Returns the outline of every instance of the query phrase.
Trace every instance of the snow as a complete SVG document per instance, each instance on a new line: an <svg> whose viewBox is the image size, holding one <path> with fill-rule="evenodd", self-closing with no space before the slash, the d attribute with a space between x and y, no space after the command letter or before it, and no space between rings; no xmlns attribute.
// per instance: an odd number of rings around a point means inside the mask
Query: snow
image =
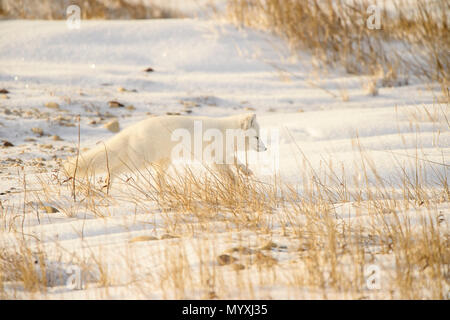
<svg viewBox="0 0 450 320"><path fill-rule="evenodd" d="M131 243L131 239L144 235L164 236L166 221L180 219L189 230L189 217L173 217L149 203L140 208L131 201L108 201L97 204L103 216L99 217L84 209L84 205L72 205L70 195L62 194L55 205L69 213L37 214L38 201L23 196L23 172L18 169L24 164L30 188L39 186L33 182L35 176L49 177L52 170L58 167L54 157L64 158L74 153L78 138L77 115L81 115L81 147L87 147L114 135L101 125L112 117L118 117L122 129L150 115L162 115L168 112L185 112L187 104L199 105L190 108L191 115L222 116L254 111L262 129L279 131L279 173L283 181L293 183L301 189L304 166L303 154L316 172L323 172L330 160L339 173L343 165L348 182L360 169L360 153L354 145L356 136L384 180L395 186L401 173L393 164L398 161L412 171L416 152L425 160L422 164L430 182L448 174L448 166L442 165L450 155L450 136L448 124L442 114L448 114L448 106L441 105L437 110L437 121L432 122L423 114L424 107L434 111L438 88L429 89L427 84L411 79L408 86L379 88L378 96L369 96L364 89L365 77L346 75L336 71L325 75L316 71L307 55L293 57L282 41L262 32L237 28L224 22L190 19L141 21L83 21L80 30L68 30L64 21L2 21L0 37L0 87L9 90L8 99L0 99L0 140L10 141L15 147L2 148L0 155L0 200L3 208L2 219L5 225L18 223L11 215L26 201L34 201L34 209L26 217L23 233L40 238L39 244L53 261L71 262L71 251L88 260L95 256L102 256L112 274L115 268L120 277L114 278L113 287L108 289L96 284L74 291L60 286L49 290L39 298L178 298L176 291L164 290L167 283L157 277L164 273L166 255L179 254L191 270L201 270L197 249L203 246L211 260L242 237L252 247L258 242L253 233L233 233L225 229L220 219L210 227L217 231L180 238ZM301 298L303 293L284 286L281 279L278 287L260 287L257 298ZM289 261L292 247L289 238L283 237L279 221L274 219L273 226L277 241L286 248L274 253L279 262ZM1 241L5 248L13 245L19 240L2 226ZM110 109L107 102L112 100L135 106L134 112L124 108ZM350 204L341 209L346 218L357 218L355 207ZM50 101L58 102L60 110L47 109L44 104ZM268 178L256 164L252 169L260 179ZM439 208L447 222L450 214L448 204ZM129 256L133 255L133 273L126 273ZM187 297L202 298L204 292L191 290ZM43 128L44 134L41 138L30 130L35 127ZM226 298L239 296L230 285ZM51 135L59 135L63 141L52 141ZM142 71L149 66L156 71L149 73ZM32 161L45 163L37 169ZM244 270L246 276L253 277L251 270ZM314 297L314 290L306 290L308 295ZM143 284L149 277L153 285ZM341 99L344 91L350 99ZM276 143L268 141L269 150ZM120 86L128 91L117 91Z"/></svg>

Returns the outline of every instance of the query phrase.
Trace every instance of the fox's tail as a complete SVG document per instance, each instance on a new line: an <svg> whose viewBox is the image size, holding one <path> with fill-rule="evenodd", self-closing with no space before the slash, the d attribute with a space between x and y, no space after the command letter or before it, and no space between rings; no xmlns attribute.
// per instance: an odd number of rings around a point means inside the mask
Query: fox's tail
<svg viewBox="0 0 450 320"><path fill-rule="evenodd" d="M81 178L86 177L89 175L97 174L107 172L111 161L111 159L108 154L108 152L104 144L100 144L85 152L79 154L79 156L72 157L66 160L63 164L63 168L64 172L67 176L72 177L76 176Z"/></svg>

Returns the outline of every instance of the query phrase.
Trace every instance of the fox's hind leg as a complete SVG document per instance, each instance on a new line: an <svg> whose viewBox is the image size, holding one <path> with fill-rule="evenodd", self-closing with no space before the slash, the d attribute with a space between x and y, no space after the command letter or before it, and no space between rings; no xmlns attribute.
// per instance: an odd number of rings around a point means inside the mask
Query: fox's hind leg
<svg viewBox="0 0 450 320"><path fill-rule="evenodd" d="M163 194L164 190L165 190L167 185L166 176L167 169L168 169L171 163L171 159L169 158L164 158L156 162L154 167L156 171L156 185L159 190L160 194Z"/></svg>

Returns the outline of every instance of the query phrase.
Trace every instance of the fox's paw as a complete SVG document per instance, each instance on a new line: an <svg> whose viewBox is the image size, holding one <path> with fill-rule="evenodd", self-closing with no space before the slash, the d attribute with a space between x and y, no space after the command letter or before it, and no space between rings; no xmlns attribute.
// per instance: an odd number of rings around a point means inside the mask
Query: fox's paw
<svg viewBox="0 0 450 320"><path fill-rule="evenodd" d="M253 175L253 172L246 166L241 164L239 165L238 166L238 170L244 174L244 175L251 176Z"/></svg>

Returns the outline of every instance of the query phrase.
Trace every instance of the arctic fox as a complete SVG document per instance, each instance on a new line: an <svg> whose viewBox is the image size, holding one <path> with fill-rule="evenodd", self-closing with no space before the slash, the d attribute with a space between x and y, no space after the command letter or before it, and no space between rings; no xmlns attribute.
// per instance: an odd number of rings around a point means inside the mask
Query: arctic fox
<svg viewBox="0 0 450 320"><path fill-rule="evenodd" d="M259 137L259 128L255 114L243 114L239 115L219 118L205 117L179 116L164 116L148 118L125 129L108 140L100 143L90 150L79 155L78 160L74 157L67 160L63 165L65 171L68 176L84 177L107 172L112 176L151 164L156 164L163 173L181 152L186 159L195 154L195 159L204 162L213 162L217 169L230 173L230 167L235 165L246 174L252 174L244 165L236 162L235 152L248 150L265 151L266 147ZM205 154L206 150L212 154L212 159ZM241 143L235 141L240 139Z"/></svg>

